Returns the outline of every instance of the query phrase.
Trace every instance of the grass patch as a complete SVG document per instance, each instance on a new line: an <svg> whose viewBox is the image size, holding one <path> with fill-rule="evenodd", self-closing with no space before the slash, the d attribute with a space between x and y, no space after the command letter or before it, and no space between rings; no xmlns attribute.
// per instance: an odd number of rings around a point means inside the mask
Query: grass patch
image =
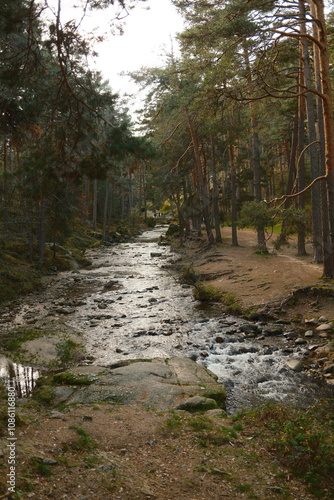
<svg viewBox="0 0 334 500"><path fill-rule="evenodd" d="M198 284L196 285L195 285L193 293L194 293L194 298L199 301L202 302L223 302L225 293L216 287L209 285Z"/></svg>
<svg viewBox="0 0 334 500"><path fill-rule="evenodd" d="M174 435L174 436L179 434L183 426L184 420L185 419L178 414L172 411L170 413L170 417L165 421L161 428L164 434L165 433Z"/></svg>
<svg viewBox="0 0 334 500"><path fill-rule="evenodd" d="M68 449L73 449L77 451L81 451L90 450L96 448L97 444L88 434L85 430L79 427L75 426L70 426L69 429L71 429L75 430L78 436L78 438L74 441L69 444L71 445L66 445L67 450Z"/></svg>
<svg viewBox="0 0 334 500"><path fill-rule="evenodd" d="M48 465L43 463L42 459L34 457L33 459L32 457L31 463L33 466L35 470L38 475L48 477L52 475L53 473L51 467Z"/></svg>

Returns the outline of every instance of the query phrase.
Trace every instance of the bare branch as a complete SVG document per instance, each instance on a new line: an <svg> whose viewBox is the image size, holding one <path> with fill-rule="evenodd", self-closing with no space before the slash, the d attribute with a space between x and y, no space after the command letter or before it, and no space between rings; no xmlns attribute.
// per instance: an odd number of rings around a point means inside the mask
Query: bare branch
<svg viewBox="0 0 334 500"><path fill-rule="evenodd" d="M314 179L307 187L300 191L296 193L288 195L284 195L278 198L276 198L267 202L269 204L274 203L275 208L277 203L277 202L284 201L288 199L296 198L297 197L303 194L313 187L314 184L322 180L326 180L328 177L327 173Z"/></svg>
<svg viewBox="0 0 334 500"><path fill-rule="evenodd" d="M184 120L177 124L177 125L171 133L165 140L158 144L161 146L163 145L170 140L179 127L184 123Z"/></svg>

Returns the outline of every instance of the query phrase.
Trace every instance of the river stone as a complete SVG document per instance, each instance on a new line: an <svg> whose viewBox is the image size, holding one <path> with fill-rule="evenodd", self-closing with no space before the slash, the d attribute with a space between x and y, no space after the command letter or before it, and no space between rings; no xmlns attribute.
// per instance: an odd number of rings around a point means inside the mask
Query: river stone
<svg viewBox="0 0 334 500"><path fill-rule="evenodd" d="M65 386L49 388L53 396L52 403L61 404L80 404L105 402L121 404L137 404L147 407L153 407L160 410L172 409L186 400L191 396L214 400L207 404L212 408L224 407L226 394L223 386L217 382L217 377L207 369L188 358L180 358L162 359L158 358L150 360L132 360L109 368L98 366L80 366L67 370L66 373L87 376L93 381L89 386Z"/></svg>
<svg viewBox="0 0 334 500"><path fill-rule="evenodd" d="M301 372L303 368L303 365L301 361L299 360L293 359L291 359L286 361L286 365L292 370L296 372Z"/></svg>
<svg viewBox="0 0 334 500"><path fill-rule="evenodd" d="M244 324L240 326L240 330L243 332L248 334L253 333L259 333L260 330L258 326L254 324L250 323L248 324Z"/></svg>
<svg viewBox="0 0 334 500"><path fill-rule="evenodd" d="M317 325L319 322L320 321L316 318L311 318L313 319L305 319L305 324Z"/></svg>
<svg viewBox="0 0 334 500"><path fill-rule="evenodd" d="M320 325L316 328L316 331L320 332L324 332L327 331L332 330L332 324L330 323L324 323Z"/></svg>

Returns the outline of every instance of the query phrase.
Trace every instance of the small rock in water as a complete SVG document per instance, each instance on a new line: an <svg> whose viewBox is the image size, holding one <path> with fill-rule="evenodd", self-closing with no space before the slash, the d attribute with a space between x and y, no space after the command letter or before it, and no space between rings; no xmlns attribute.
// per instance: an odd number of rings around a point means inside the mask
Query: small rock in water
<svg viewBox="0 0 334 500"><path fill-rule="evenodd" d="M260 330L258 326L250 323L251 324L244 324L240 326L240 330L245 333L249 334L250 333L258 333Z"/></svg>
<svg viewBox="0 0 334 500"><path fill-rule="evenodd" d="M293 359L291 359L287 361L286 364L290 369L296 372L301 372L303 368L303 365L301 361L299 360Z"/></svg>
<svg viewBox="0 0 334 500"><path fill-rule="evenodd" d="M307 343L308 342L304 339L300 337L301 338L297 338L295 342L297 345L302 345Z"/></svg>
<svg viewBox="0 0 334 500"><path fill-rule="evenodd" d="M304 336L308 338L311 337L315 336L314 335L313 331L311 330L309 330L305 332Z"/></svg>
<svg viewBox="0 0 334 500"><path fill-rule="evenodd" d="M333 328L331 323L324 323L320 325L316 328L316 331L321 332L323 332L328 331L333 329L331 328Z"/></svg>

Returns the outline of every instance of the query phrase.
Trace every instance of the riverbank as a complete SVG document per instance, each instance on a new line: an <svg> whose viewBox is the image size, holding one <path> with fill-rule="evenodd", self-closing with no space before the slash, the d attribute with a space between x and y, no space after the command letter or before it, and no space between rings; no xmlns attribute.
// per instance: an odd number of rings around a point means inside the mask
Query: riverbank
<svg viewBox="0 0 334 500"><path fill-rule="evenodd" d="M313 263L311 244L306 244L307 255L302 257L297 256L297 245L296 238L291 237L288 245L276 251L274 245L275 237L268 241L269 254L260 254L256 252L256 231L249 229L238 230L238 238L239 246L231 247L231 228L225 226L222 230L223 243L209 247L204 235L200 238L196 237L187 241L185 245L176 249L182 258L181 265L184 269L192 269L200 280L206 285L210 285L229 295L231 300L239 304L243 310L256 311L266 310L285 318L289 320L302 321L314 316L319 317L324 316L333 322L334 318L334 297L324 293L315 294L310 291L311 288L325 288L334 292L334 282L322 279L322 264ZM288 304L287 300L299 289L305 289L305 293L301 294Z"/></svg>

